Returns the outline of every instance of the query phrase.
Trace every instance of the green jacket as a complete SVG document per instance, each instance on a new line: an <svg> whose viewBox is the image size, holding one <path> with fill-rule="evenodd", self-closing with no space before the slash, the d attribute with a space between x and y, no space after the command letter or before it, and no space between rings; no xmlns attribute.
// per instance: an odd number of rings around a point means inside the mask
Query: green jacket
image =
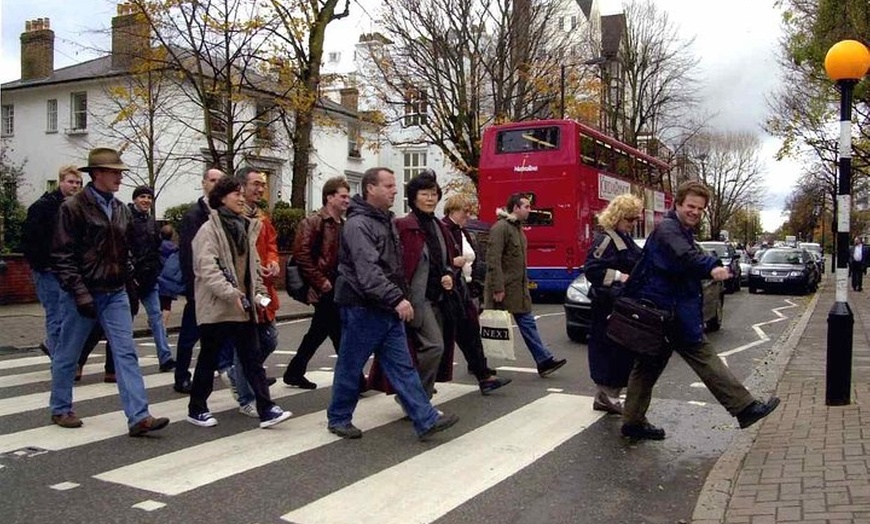
<svg viewBox="0 0 870 524"><path fill-rule="evenodd" d="M520 223L515 216L500 211L498 221L490 228L486 253L486 264L487 268L484 293L486 309L497 309L492 296L494 292L505 291L505 297L500 307L512 313L530 313L533 309L528 285L527 268L527 240Z"/></svg>

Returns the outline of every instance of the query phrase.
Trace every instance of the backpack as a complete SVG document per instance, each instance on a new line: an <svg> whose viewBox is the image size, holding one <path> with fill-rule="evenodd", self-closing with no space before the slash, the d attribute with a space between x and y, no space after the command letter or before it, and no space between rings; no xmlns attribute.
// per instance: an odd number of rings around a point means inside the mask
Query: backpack
<svg viewBox="0 0 870 524"><path fill-rule="evenodd" d="M310 285L306 280L303 274L291 253L287 259L285 269L285 288L289 296L293 299L306 305L310 304L308 296ZM312 259L317 260L322 242L322 237L323 233L322 224L323 220L320 216L315 214L303 220L317 220L316 237L313 245L312 254Z"/></svg>

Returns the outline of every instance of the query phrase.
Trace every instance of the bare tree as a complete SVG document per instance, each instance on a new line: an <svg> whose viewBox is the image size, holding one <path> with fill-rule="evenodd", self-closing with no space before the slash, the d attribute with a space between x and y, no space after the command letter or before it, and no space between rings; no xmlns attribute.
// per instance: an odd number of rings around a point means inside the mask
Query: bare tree
<svg viewBox="0 0 870 524"><path fill-rule="evenodd" d="M711 238L718 238L720 232L738 209L753 207L759 203L761 196L760 192L763 179L763 169L759 158L760 140L756 135L743 132L707 133L698 136L689 149L690 155L700 163L699 180L711 189L712 197L707 206L707 216L710 226Z"/></svg>
<svg viewBox="0 0 870 524"><path fill-rule="evenodd" d="M620 109L624 112L624 136L617 137L632 146L638 146L638 137L645 135L668 138L692 115L698 103L697 84L694 77L699 60L691 51L692 40L686 41L680 37L677 27L670 20L666 12L660 10L652 0L634 0L625 6L626 28L624 43L620 48L618 59L624 78L625 102Z"/></svg>
<svg viewBox="0 0 870 524"><path fill-rule="evenodd" d="M387 124L401 122L410 128L395 145L431 143L439 147L457 170L466 174L476 186L483 127L490 124L552 115L558 89L560 64L576 55L570 35L559 26L560 3L556 2L535 2L528 0L397 0L388 4L381 17L386 36L369 38L370 68L365 70L376 97L383 104Z"/></svg>

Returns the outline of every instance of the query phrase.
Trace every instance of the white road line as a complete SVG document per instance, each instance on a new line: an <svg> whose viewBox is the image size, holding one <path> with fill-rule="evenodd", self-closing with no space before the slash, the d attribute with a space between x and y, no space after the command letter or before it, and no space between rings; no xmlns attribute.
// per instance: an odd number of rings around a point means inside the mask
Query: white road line
<svg viewBox="0 0 870 524"><path fill-rule="evenodd" d="M537 320L541 318L552 317L563 316L565 315L564 310L563 312L545 313L546 314L535 315L533 319Z"/></svg>
<svg viewBox="0 0 870 524"><path fill-rule="evenodd" d="M51 372L48 368L47 370L38 371L27 373L23 373L12 375L0 376L0 388L12 387L42 382L51 382ZM99 363L94 359L89 359L90 365L86 365L83 369L83 376L97 375L103 373L103 366L92 365ZM139 357L139 361L155 361L153 362L144 362L144 365L153 365L157 364L157 357L144 356L146 357Z"/></svg>
<svg viewBox="0 0 870 524"><path fill-rule="evenodd" d="M718 356L724 361L728 357L764 343L771 340L761 327L780 322L789 318L780 312L783 310L793 308L798 306L794 302L788 299L783 299L789 305L771 309L777 318L763 322L753 324L752 327L759 339L741 346L719 353Z"/></svg>
<svg viewBox="0 0 870 524"><path fill-rule="evenodd" d="M37 356L4 360L0 361L0 370L13 369L17 368L51 363L49 357L42 355Z"/></svg>
<svg viewBox="0 0 870 524"><path fill-rule="evenodd" d="M127 434L126 420L122 410L83 418L84 426L76 429L67 429L54 425L49 425L0 436L0 453L10 452L29 446L55 451L81 446ZM182 421L187 417L189 397L184 396L177 399L150 405L149 410L156 416L169 417L173 423ZM227 392L221 390L213 393L209 399L209 409L213 414L238 409L238 405ZM269 389L273 400L305 393L311 391L287 387L279 382ZM310 372L306 375L316 381L332 383L332 373ZM49 421L49 416L46 412L44 420Z"/></svg>
<svg viewBox="0 0 870 524"><path fill-rule="evenodd" d="M299 524L365 523L389 524L430 523L477 495L496 485L534 462L588 427L602 416L590 409L591 397L557 394L550 394L492 422L397 465L365 478L347 487L281 516L283 520Z"/></svg>
<svg viewBox="0 0 870 524"><path fill-rule="evenodd" d="M151 500L145 500L145 501L132 505L131 508L140 509L148 512L163 508L168 504Z"/></svg>
<svg viewBox="0 0 870 524"><path fill-rule="evenodd" d="M290 420L269 430L257 429L237 434L95 475L94 478L166 495L177 495L237 474L338 441L341 438L327 432L325 411L320 411ZM369 430L400 420L405 415L391 396L382 394L362 399L355 413L354 424L362 430ZM439 385L438 404L478 390L476 386L448 383ZM408 438L413 438L412 426L408 423Z"/></svg>
<svg viewBox="0 0 870 524"><path fill-rule="evenodd" d="M58 491L64 491L76 488L80 486L80 484L72 482L64 482L49 486L49 488L54 489Z"/></svg>
<svg viewBox="0 0 870 524"><path fill-rule="evenodd" d="M537 374L538 370L535 368L520 367L506 366L500 366L495 369L498 371L504 371L524 373L530 373Z"/></svg>

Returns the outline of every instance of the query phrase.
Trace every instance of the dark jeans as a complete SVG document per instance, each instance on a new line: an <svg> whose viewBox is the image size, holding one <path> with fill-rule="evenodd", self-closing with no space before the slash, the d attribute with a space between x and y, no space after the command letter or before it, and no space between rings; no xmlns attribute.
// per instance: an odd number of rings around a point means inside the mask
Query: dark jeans
<svg viewBox="0 0 870 524"><path fill-rule="evenodd" d="M184 307L180 329L177 343L176 354L175 384L179 386L192 378L189 369L191 363L193 347L199 339L200 333L196 320L195 300L188 299Z"/></svg>
<svg viewBox="0 0 870 524"><path fill-rule="evenodd" d="M218 353L226 340L231 340L236 350L246 378L254 393L258 412L261 416L274 405L270 398L265 371L263 367L257 332L256 324L249 322L223 322L212 324L204 324L200 326L201 346L194 374L188 411L192 416L208 411L207 400L213 389L214 373L217 369Z"/></svg>
<svg viewBox="0 0 870 524"><path fill-rule="evenodd" d="M851 284L852 290L863 290L863 281L864 267L863 262L850 261Z"/></svg>
<svg viewBox="0 0 870 524"><path fill-rule="evenodd" d="M333 300L333 294L329 293L322 296L314 306L314 312L308 332L304 336L294 356L285 371L284 376L285 380L291 380L303 377L305 373L309 362L319 347L328 337L331 341L336 352L339 350L341 337L341 322L338 307Z"/></svg>
<svg viewBox="0 0 870 524"><path fill-rule="evenodd" d="M753 402L754 398L737 379L707 342L674 348L694 371L718 401L732 416L736 416ZM625 424L634 425L643 423L651 400L653 387L666 366L671 354L667 354L660 358L636 357L629 379L624 406L623 420Z"/></svg>
<svg viewBox="0 0 870 524"><path fill-rule="evenodd" d="M103 329L100 323L96 323L87 338L82 348L78 361L78 366L83 367L86 363L89 356L101 340L106 339ZM106 360L104 366L104 372L108 374L115 374L115 366L111 346L107 339L106 344Z"/></svg>

